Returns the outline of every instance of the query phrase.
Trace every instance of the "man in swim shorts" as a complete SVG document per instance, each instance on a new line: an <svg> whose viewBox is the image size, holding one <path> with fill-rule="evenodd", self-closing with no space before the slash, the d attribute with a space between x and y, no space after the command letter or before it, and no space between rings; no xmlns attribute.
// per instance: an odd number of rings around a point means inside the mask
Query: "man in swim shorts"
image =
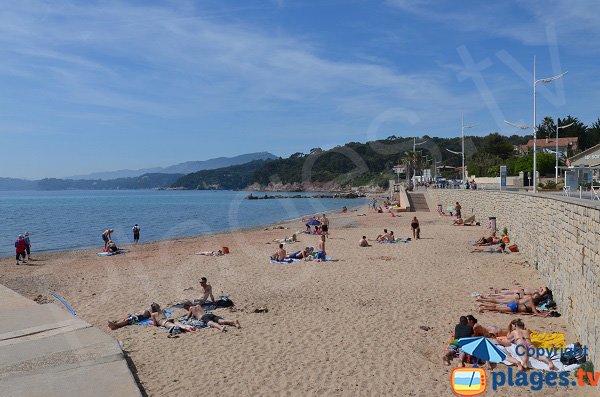
<svg viewBox="0 0 600 397"><path fill-rule="evenodd" d="M210 296L211 302L215 302L214 296L213 295L212 286L207 283L207 278L203 276L200 280L200 294L201 296L199 300L199 303L203 303L207 301Z"/></svg>
<svg viewBox="0 0 600 397"><path fill-rule="evenodd" d="M207 324L210 327L218 329L222 332L226 331L225 325L235 326L237 328L242 328L238 320L226 320L221 317L214 314L205 312L201 305L192 305L191 301L187 301L183 303L183 308L188 312L186 319L193 319L200 320Z"/></svg>

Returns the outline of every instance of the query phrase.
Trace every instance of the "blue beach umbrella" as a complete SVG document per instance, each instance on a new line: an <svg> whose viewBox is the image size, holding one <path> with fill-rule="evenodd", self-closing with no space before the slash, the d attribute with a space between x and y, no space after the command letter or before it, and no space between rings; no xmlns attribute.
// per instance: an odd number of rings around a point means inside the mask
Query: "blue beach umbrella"
<svg viewBox="0 0 600 397"><path fill-rule="evenodd" d="M459 346L464 352L477 358L482 361L498 363L504 361L507 355L503 352L485 337L471 337L467 338L461 338L458 342Z"/></svg>
<svg viewBox="0 0 600 397"><path fill-rule="evenodd" d="M307 224L312 226L315 225L320 225L321 223L321 222L315 219L310 219L307 223Z"/></svg>

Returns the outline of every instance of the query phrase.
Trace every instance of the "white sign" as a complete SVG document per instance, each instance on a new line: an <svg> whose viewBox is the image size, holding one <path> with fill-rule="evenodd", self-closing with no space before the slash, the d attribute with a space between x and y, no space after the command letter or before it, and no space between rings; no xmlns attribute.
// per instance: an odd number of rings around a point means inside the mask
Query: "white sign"
<svg viewBox="0 0 600 397"><path fill-rule="evenodd" d="M595 159L600 159L600 154L593 154L591 155L586 155L585 158L586 160Z"/></svg>

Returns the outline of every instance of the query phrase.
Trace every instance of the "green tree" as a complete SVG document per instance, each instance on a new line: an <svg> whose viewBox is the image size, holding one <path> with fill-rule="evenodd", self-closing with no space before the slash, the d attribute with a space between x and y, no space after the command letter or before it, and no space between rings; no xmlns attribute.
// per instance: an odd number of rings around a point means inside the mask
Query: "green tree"
<svg viewBox="0 0 600 397"><path fill-rule="evenodd" d="M482 150L486 153L492 156L496 156L501 158L506 159L511 156L514 152L514 146L510 142L507 137L503 136L498 133L493 133L486 136L483 140L482 145Z"/></svg>
<svg viewBox="0 0 600 397"><path fill-rule="evenodd" d="M541 176L554 175L555 171L555 154L543 153L537 153L537 170ZM513 166L514 168L513 173L517 174L522 171L525 172L533 172L533 153L517 158Z"/></svg>
<svg viewBox="0 0 600 397"><path fill-rule="evenodd" d="M594 146L600 144L600 118L598 118L591 126L587 128L585 136L580 137L580 142L579 143L581 151Z"/></svg>
<svg viewBox="0 0 600 397"><path fill-rule="evenodd" d="M556 136L556 125L552 117L546 116L542 121L537 127L537 137L541 139L552 138Z"/></svg>

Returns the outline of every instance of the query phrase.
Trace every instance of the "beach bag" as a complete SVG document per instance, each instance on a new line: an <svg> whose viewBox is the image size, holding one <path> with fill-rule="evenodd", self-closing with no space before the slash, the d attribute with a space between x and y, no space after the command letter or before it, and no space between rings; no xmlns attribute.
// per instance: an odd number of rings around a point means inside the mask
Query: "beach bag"
<svg viewBox="0 0 600 397"><path fill-rule="evenodd" d="M229 254L230 252L228 247L224 246L223 248L222 246L222 252L225 254Z"/></svg>
<svg viewBox="0 0 600 397"><path fill-rule="evenodd" d="M516 244L512 244L512 245L508 247L509 251L512 252L519 252L518 246Z"/></svg>
<svg viewBox="0 0 600 397"><path fill-rule="evenodd" d="M233 301L231 300L226 296L220 296L216 301L215 303L217 307L222 308L233 307L234 305Z"/></svg>
<svg viewBox="0 0 600 397"><path fill-rule="evenodd" d="M576 344L571 344L567 346L568 351L563 352L560 357L560 361L565 365L582 364L586 362L586 357L580 343L574 343Z"/></svg>
<svg viewBox="0 0 600 397"><path fill-rule="evenodd" d="M502 235L502 242L506 244L510 243L510 237L509 239L508 235L504 235L503 237Z"/></svg>

